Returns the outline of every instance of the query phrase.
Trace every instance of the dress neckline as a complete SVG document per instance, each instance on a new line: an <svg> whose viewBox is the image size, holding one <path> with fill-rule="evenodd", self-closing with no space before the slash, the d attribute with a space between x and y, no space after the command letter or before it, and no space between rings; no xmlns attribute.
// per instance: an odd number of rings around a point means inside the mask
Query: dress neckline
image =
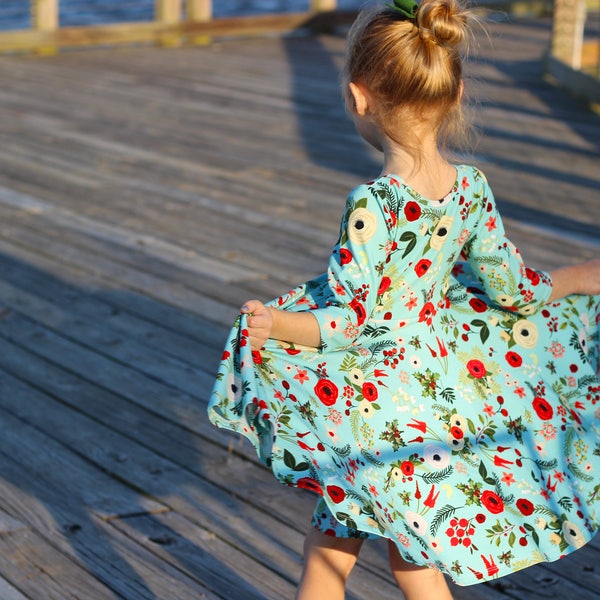
<svg viewBox="0 0 600 600"><path fill-rule="evenodd" d="M433 200L425 196L420 193L410 185L405 182L403 178L393 173L385 174L383 177L399 181L401 186L408 191L409 194L417 199L435 206L441 206L447 203L452 197L458 187L462 165L452 165L456 171L456 175L455 180L448 193L441 198Z"/></svg>

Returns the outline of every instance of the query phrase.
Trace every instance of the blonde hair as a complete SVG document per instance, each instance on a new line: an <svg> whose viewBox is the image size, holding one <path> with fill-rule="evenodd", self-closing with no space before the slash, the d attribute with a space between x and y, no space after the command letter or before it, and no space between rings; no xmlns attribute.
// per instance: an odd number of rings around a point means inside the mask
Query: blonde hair
<svg viewBox="0 0 600 600"><path fill-rule="evenodd" d="M393 139L400 140L406 146L416 146L410 136L410 123L413 118L432 118L440 147L446 148L447 141L462 147L469 141L471 130L470 122L465 118L461 103L463 56L470 34L470 24L474 17L455 0L422 0L413 21L391 8L363 11L349 32L343 82L346 91L350 82L362 84L370 93L374 101L373 113L377 123L384 133Z"/></svg>

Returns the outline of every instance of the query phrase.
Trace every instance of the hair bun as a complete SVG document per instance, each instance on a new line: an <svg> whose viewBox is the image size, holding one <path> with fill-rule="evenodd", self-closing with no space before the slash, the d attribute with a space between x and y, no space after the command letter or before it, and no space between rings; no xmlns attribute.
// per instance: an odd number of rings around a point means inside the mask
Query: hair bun
<svg viewBox="0 0 600 600"><path fill-rule="evenodd" d="M417 24L420 36L425 40L444 45L459 45L465 40L467 33L467 14L456 0L423 0L419 7L417 14Z"/></svg>

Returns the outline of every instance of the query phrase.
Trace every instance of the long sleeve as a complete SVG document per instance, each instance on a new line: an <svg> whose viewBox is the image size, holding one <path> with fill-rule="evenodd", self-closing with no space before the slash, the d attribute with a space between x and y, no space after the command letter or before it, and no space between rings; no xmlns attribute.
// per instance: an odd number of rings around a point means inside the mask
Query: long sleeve
<svg viewBox="0 0 600 600"><path fill-rule="evenodd" d="M340 237L330 257L324 294L327 300L325 306L312 311L320 326L322 347L332 350L350 347L359 336L375 306L382 278L382 271L391 251L397 220L396 196L391 184L378 183L358 186L348 197L340 229Z"/></svg>
<svg viewBox="0 0 600 600"><path fill-rule="evenodd" d="M521 254L506 236L504 226L496 206L492 191L483 178L483 189L479 206L480 212L477 225L463 248L463 254L490 299L505 309L525 315L531 314L546 303L552 291L552 282L550 276L545 272L525 266Z"/></svg>

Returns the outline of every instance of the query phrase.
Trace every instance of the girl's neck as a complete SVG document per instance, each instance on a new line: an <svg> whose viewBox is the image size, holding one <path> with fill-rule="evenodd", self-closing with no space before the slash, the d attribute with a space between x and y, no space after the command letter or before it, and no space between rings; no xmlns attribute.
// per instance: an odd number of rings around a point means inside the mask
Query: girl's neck
<svg viewBox="0 0 600 600"><path fill-rule="evenodd" d="M431 138L419 148L419 155L415 157L415 152L409 151L390 139L383 146L384 160L382 174L393 174L398 176L408 185L424 197L433 200L441 199L451 190L456 180L457 173L456 168L447 161L440 153L435 139Z"/></svg>

